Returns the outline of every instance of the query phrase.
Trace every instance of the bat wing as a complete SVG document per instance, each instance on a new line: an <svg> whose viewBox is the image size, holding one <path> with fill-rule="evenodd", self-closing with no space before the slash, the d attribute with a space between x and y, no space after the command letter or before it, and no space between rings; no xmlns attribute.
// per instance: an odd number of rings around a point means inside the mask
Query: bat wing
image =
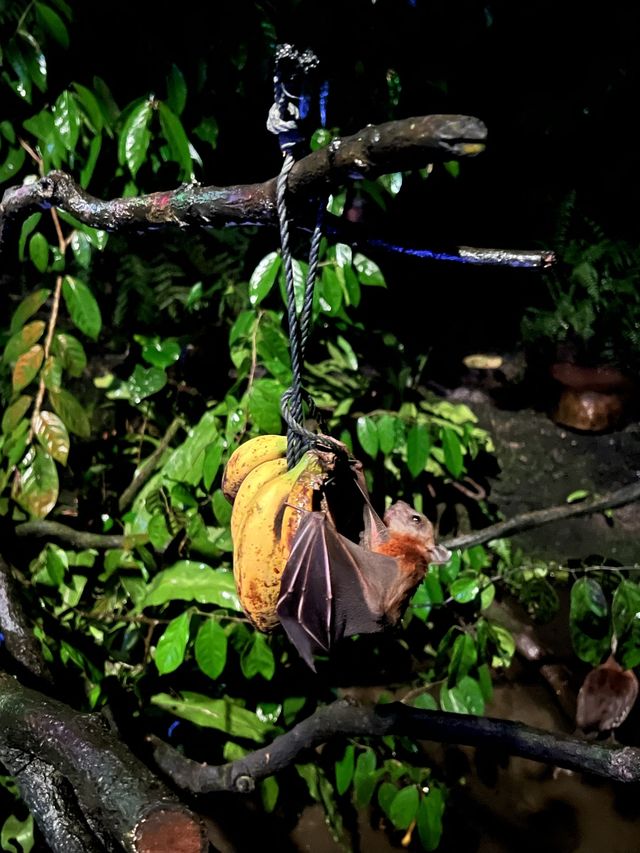
<svg viewBox="0 0 640 853"><path fill-rule="evenodd" d="M341 638L359 633L373 633L383 629L385 622L384 604L388 587L400 573L394 559L371 552L340 535L327 515L322 512L305 513L301 521L282 577L280 598L277 607L277 614L290 640L308 665L314 670L313 653L328 652Z"/></svg>

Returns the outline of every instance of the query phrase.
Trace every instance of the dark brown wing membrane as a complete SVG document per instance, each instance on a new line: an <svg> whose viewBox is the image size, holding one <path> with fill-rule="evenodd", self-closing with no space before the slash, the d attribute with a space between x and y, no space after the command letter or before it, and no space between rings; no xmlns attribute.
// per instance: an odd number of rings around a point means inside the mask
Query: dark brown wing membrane
<svg viewBox="0 0 640 853"><path fill-rule="evenodd" d="M385 624L384 608L386 592L399 573L395 560L372 552L350 541L338 533L328 516L322 512L310 512L302 518L282 577L280 598L277 607L277 614L289 638L307 664L315 670L313 659L315 653L328 652L341 638L359 633L379 632Z"/></svg>

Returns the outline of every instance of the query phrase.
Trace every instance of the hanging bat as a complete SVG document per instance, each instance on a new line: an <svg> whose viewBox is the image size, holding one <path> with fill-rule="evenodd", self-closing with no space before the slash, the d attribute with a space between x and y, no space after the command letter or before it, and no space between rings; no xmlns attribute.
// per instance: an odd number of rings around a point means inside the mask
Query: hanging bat
<svg viewBox="0 0 640 853"><path fill-rule="evenodd" d="M383 523L365 496L365 523L360 545L338 533L330 513L321 511L308 512L302 518L282 578L277 614L289 638L307 664L315 671L313 653L329 651L342 637L363 633L374 633L398 622L411 593L422 579L429 563L446 563L451 555L447 549L435 544L434 529L428 519L403 501L396 502L386 511Z"/></svg>

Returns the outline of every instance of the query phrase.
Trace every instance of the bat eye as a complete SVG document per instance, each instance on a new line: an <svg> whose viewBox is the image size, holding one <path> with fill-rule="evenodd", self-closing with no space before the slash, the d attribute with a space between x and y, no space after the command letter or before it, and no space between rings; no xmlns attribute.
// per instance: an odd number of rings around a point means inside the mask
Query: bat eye
<svg viewBox="0 0 640 853"><path fill-rule="evenodd" d="M419 524L421 521L421 517L418 515L416 514L411 516L411 521L416 524Z"/></svg>

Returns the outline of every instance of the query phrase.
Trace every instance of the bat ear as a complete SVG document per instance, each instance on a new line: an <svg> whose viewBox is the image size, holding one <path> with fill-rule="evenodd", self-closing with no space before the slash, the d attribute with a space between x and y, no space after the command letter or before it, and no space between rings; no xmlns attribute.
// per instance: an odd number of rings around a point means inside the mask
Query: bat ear
<svg viewBox="0 0 640 853"><path fill-rule="evenodd" d="M448 562L453 553L443 546L441 545L435 545L430 548L430 553L429 564L443 564Z"/></svg>

